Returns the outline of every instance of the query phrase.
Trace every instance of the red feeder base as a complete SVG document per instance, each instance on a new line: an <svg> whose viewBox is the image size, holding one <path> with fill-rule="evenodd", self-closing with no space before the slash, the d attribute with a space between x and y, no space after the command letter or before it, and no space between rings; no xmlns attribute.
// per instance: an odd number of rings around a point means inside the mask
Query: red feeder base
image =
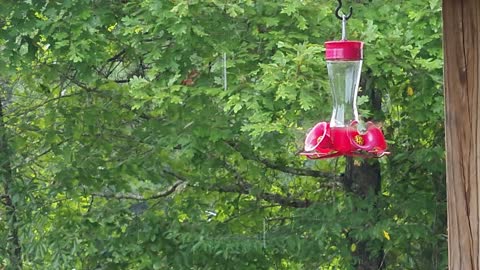
<svg viewBox="0 0 480 270"><path fill-rule="evenodd" d="M319 159L330 158L340 156L350 156L368 158L378 158L390 153L386 151L387 145L385 139L381 130L371 122L367 123L366 132L361 133L357 130L356 123L347 127L330 127L328 122L320 122L308 133L305 142L305 152L300 154L312 159Z"/></svg>

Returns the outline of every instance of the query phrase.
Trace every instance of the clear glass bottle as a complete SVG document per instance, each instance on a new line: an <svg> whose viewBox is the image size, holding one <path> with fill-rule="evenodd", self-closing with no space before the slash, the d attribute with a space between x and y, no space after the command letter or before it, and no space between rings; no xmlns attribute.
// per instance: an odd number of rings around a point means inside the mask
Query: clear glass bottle
<svg viewBox="0 0 480 270"><path fill-rule="evenodd" d="M358 41L351 41L343 40L341 41L333 41L325 43L326 47L326 54L327 66L333 101L333 109L330 124L330 136L335 149L341 152L348 152L355 150L355 144L351 143L359 136L359 130L362 126L359 119L356 101L357 99L362 64L363 52L363 43Z"/></svg>
<svg viewBox="0 0 480 270"><path fill-rule="evenodd" d="M327 66L333 101L333 107L332 116L330 122L330 127L345 127L349 126L354 122L358 122L359 120L356 102L361 71L362 64L362 60L353 61L355 60L346 61L340 60L331 60L327 62Z"/></svg>

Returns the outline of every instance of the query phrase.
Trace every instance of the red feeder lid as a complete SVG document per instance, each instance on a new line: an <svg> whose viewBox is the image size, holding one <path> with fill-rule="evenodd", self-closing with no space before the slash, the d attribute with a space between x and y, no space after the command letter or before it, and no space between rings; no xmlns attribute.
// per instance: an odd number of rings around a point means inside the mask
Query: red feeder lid
<svg viewBox="0 0 480 270"><path fill-rule="evenodd" d="M326 60L363 60L363 42L359 41L350 41L344 40L342 41L331 41L325 42L326 50Z"/></svg>

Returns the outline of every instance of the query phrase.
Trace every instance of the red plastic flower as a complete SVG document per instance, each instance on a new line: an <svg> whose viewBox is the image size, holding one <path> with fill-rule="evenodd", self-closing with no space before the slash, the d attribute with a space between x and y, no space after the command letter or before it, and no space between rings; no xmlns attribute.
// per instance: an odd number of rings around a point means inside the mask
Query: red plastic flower
<svg viewBox="0 0 480 270"><path fill-rule="evenodd" d="M354 122L352 125L345 127L330 127L329 123L325 122L321 122L316 124L313 129L306 135L304 152L300 154L312 159L318 159L335 157L340 156L355 156L367 158L374 157L380 157L390 153L386 151L387 145L381 129L371 122L366 123L366 132L358 132L358 123Z"/></svg>

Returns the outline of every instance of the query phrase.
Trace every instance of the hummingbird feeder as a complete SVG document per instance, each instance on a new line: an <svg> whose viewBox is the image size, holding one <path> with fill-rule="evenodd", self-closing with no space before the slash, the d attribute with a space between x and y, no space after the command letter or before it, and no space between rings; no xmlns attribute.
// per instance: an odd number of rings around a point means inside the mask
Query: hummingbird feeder
<svg viewBox="0 0 480 270"><path fill-rule="evenodd" d="M333 104L333 110L330 122L320 122L315 125L306 136L304 150L301 154L311 159L317 159L330 158L340 156L354 156L367 158L376 157L381 157L386 154L387 145L381 129L371 122L364 123L359 119L356 101L358 93L361 71L363 56L363 42L359 41L350 41L346 39L346 23L352 14L352 7L348 15L339 15L339 11L342 6L341 0L338 0L339 4L336 10L336 17L342 20L342 40L336 41L327 41L325 44L328 75L332 92Z"/></svg>

